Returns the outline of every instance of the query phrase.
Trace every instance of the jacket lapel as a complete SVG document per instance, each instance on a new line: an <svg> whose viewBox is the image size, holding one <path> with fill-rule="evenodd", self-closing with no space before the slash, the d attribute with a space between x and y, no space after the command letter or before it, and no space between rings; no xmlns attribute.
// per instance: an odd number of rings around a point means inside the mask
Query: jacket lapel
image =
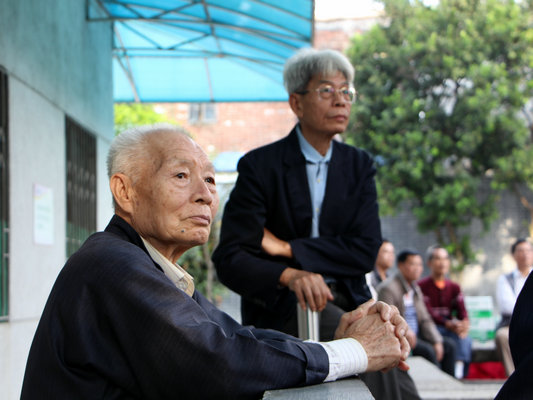
<svg viewBox="0 0 533 400"><path fill-rule="evenodd" d="M312 216L311 202L306 171L306 162L299 145L297 135L294 128L287 138L287 143L286 150L283 156L283 161L289 201L289 207L293 216L294 226L297 232L298 237L309 237L311 232Z"/></svg>
<svg viewBox="0 0 533 400"><path fill-rule="evenodd" d="M328 172L326 188L323 201L319 224L319 230L321 235L326 235L330 234L328 227L333 224L333 230L336 230L335 225L338 223L336 215L338 215L337 205L342 203L346 196L346 188L350 186L346 184L347 161L334 140L331 145L333 146L331 158L328 167Z"/></svg>

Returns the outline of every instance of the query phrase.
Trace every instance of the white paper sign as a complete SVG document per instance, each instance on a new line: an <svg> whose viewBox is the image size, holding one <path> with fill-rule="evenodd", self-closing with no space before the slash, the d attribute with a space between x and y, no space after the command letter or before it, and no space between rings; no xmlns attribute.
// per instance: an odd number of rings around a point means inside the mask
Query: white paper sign
<svg viewBox="0 0 533 400"><path fill-rule="evenodd" d="M34 218L34 240L35 244L48 245L54 245L54 224L53 201L53 193L52 189L35 183L33 188Z"/></svg>

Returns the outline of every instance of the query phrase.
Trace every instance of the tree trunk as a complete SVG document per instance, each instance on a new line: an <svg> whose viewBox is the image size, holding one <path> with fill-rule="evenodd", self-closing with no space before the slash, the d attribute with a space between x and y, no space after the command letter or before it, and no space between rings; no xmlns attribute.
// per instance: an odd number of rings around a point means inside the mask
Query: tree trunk
<svg viewBox="0 0 533 400"><path fill-rule="evenodd" d="M210 254L208 243L206 243L201 246L202 250L203 259L207 268L206 293L206 298L212 302L214 301L213 296L213 292L214 270L214 265L211 259Z"/></svg>
<svg viewBox="0 0 533 400"><path fill-rule="evenodd" d="M530 203L526 197L526 196L521 193L518 184L514 183L513 186L513 190L519 199L521 203L524 207L529 212L530 216L528 227L529 235L531 237L533 237L533 204Z"/></svg>

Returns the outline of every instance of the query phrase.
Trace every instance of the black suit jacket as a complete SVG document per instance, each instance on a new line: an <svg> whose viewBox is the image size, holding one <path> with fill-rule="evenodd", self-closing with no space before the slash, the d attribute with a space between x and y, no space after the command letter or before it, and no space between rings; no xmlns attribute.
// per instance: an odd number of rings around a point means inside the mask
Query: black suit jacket
<svg viewBox="0 0 533 400"><path fill-rule="evenodd" d="M515 370L502 387L495 400L529 400L533 398L533 381L532 377L533 365L533 312L531 311L533 302L533 274L530 274L519 295L513 311L512 317L509 329L509 343L513 360L515 366Z"/></svg>
<svg viewBox="0 0 533 400"><path fill-rule="evenodd" d="M276 142L249 152L239 161L237 182L225 207L222 223L220 242L213 257L220 280L242 296L242 315L244 323L264 327L282 329L285 323L295 312L296 299L292 292L279 286L279 278L283 270L288 266L318 273L326 277L335 278L348 294L354 308L371 297L364 275L372 269L381 241L381 234L374 178L375 170L371 157L364 151L336 141L332 142L332 155L328 170L327 185L320 217L318 238L310 238L312 221L312 209L306 171L306 160L301 152L295 128L288 136ZM290 242L293 254L293 259L268 256L261 248L264 226L280 239Z"/></svg>
<svg viewBox="0 0 533 400"><path fill-rule="evenodd" d="M92 235L68 261L58 277L48 300L33 341L28 359L21 399L219 399L260 398L264 390L323 382L329 370L328 357L321 345L304 342L279 332L245 328L220 311L196 291L191 298L172 283L150 257L137 233L122 219L115 215L105 232Z"/></svg>

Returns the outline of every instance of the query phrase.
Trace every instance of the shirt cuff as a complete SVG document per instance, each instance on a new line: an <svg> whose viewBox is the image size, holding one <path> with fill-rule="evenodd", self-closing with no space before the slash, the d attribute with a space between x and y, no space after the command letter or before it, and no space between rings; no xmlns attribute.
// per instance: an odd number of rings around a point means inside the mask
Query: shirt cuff
<svg viewBox="0 0 533 400"><path fill-rule="evenodd" d="M352 338L345 338L327 342L318 342L325 350L329 359L329 372L324 382L328 382L349 376L365 372L368 366L368 357L365 350L359 342Z"/></svg>

